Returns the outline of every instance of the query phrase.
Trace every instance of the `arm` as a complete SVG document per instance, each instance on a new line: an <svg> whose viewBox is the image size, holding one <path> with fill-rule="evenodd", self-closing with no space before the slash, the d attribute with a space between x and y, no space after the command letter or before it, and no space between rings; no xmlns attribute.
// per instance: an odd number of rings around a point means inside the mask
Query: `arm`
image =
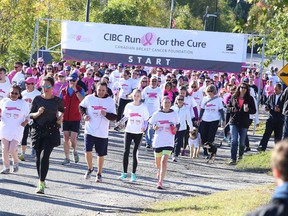
<svg viewBox="0 0 288 216"><path fill-rule="evenodd" d="M194 114L196 122L198 119L198 110L196 105L195 107L193 107Z"/></svg>
<svg viewBox="0 0 288 216"><path fill-rule="evenodd" d="M82 88L81 91L75 90L77 91L74 90L76 95L80 102L84 99L85 95L85 92Z"/></svg>
<svg viewBox="0 0 288 216"><path fill-rule="evenodd" d="M205 109L202 109L201 107L200 113L199 120L201 120L203 116Z"/></svg>

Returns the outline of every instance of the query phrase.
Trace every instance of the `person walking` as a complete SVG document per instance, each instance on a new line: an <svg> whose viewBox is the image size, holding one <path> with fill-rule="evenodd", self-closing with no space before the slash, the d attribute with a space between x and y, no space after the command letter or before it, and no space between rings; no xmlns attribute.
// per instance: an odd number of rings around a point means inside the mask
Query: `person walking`
<svg viewBox="0 0 288 216"><path fill-rule="evenodd" d="M44 77L41 83L42 93L40 96L36 96L33 101L30 113L30 117L33 121L31 132L31 136L32 144L36 152L36 164L39 181L38 187L35 193L44 194L45 185L45 181L49 168L49 159L54 147L59 146L60 144L60 133L59 129L61 124L63 120L64 106L63 101L58 97L53 95L54 78L49 77Z"/></svg>
<svg viewBox="0 0 288 216"><path fill-rule="evenodd" d="M136 173L138 162L138 151L142 138L143 134L146 129L148 124L149 114L147 106L141 102L141 91L138 89L134 89L132 93L133 102L127 104L124 110L124 117L120 120L122 124L127 121L127 124L125 128L124 141L123 169L123 171L119 179L123 180L127 178L127 174L129 158L131 142L134 141L133 156L133 166L131 176L131 182L136 182L137 178Z"/></svg>
<svg viewBox="0 0 288 216"><path fill-rule="evenodd" d="M73 158L75 163L79 163L79 156L77 150L77 138L80 128L81 115L79 110L79 106L80 102L84 99L85 95L84 91L81 87L77 85L78 77L77 73L72 73L66 78L69 82L68 86L67 86L61 91L60 98L63 100L65 109L63 119L63 128L64 144L64 148L65 158L61 165L66 165L70 164L70 157L69 159L70 151L70 143L73 150Z"/></svg>
<svg viewBox="0 0 288 216"><path fill-rule="evenodd" d="M3 169L0 174L7 174L11 172L16 172L19 170L18 157L18 145L22 138L24 129L28 122L29 114L29 104L23 100L22 101L21 89L18 85L13 85L10 90L9 97L1 100L0 105L1 116L0 127L0 137L2 145L2 149ZM10 172L10 168L9 153L13 160L13 168Z"/></svg>
<svg viewBox="0 0 288 216"><path fill-rule="evenodd" d="M177 113L171 109L171 101L168 96L164 96L162 100L161 105L162 105L161 110L155 112L149 120L149 124L154 128L155 134L153 140L153 144L155 160L156 166L158 171L157 172L158 181L157 185L157 189L163 189L163 181L165 177L167 169L167 165L169 157L174 149L174 145L175 135L179 126L179 119Z"/></svg>
<svg viewBox="0 0 288 216"><path fill-rule="evenodd" d="M225 121L223 107L222 99L221 98L217 96L217 90L215 86L214 85L210 85L206 87L206 91L205 91L207 96L204 97L201 103L200 120L200 131L202 143L205 144L206 142L213 143L217 132L220 118L222 119L222 124L223 128L225 125ZM208 153L206 148L204 148L204 156L208 156Z"/></svg>
<svg viewBox="0 0 288 216"><path fill-rule="evenodd" d="M104 157L107 155L108 145L109 121L115 121L117 117L116 112L115 103L113 99L107 94L107 82L99 82L96 88L96 92L87 96L81 101L80 105L80 110L83 117L85 121L84 140L85 150L85 157L87 164L88 168L84 176L85 179L89 179L94 171L92 160L93 159L92 152L94 146L97 154L97 162L98 170L96 178L96 182L102 182L102 171L104 163Z"/></svg>
<svg viewBox="0 0 288 216"><path fill-rule="evenodd" d="M267 121L266 119L266 124L265 131L263 135L259 145L257 149L257 151L261 152L266 150L268 142L270 138L273 131L274 131L274 142L276 143L282 139L283 130L284 118L282 111L283 107L280 99L282 92L282 85L278 82L274 87L274 93L267 98L265 110L270 113L269 114Z"/></svg>
<svg viewBox="0 0 288 216"><path fill-rule="evenodd" d="M24 101L25 100L29 105L29 109L31 109L33 99L37 96L42 94L35 88L36 80L32 77L30 77L25 80L25 88L27 89L21 92ZM22 151L20 157L19 155L19 159L22 161L25 161L25 155L27 147L27 141L29 133L29 132L31 129L31 125L29 125L33 122L30 120L29 119L29 124L26 125L24 129L23 136L21 143L21 149ZM35 150L33 147L31 153L32 157L35 157Z"/></svg>
<svg viewBox="0 0 288 216"><path fill-rule="evenodd" d="M240 136L239 149L239 155L238 160L242 159L244 152L245 145L245 141L247 134L248 128L250 124L250 119L249 114L256 114L256 109L253 97L250 94L249 85L246 83L241 83L237 88L235 94L231 98L227 107L227 112L230 112L230 118L229 122L231 134L231 139L232 143L231 148L231 161L228 163L231 165L236 165L237 161L238 141L238 135Z"/></svg>

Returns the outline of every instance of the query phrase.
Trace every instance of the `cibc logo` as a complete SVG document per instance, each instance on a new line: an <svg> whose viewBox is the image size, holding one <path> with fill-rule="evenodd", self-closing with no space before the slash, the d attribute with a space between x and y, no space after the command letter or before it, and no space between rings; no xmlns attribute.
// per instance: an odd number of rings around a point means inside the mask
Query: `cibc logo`
<svg viewBox="0 0 288 216"><path fill-rule="evenodd" d="M156 41L157 37L154 33L148 32L140 38L136 37L133 37L129 35L115 34L105 33L104 36L104 40L109 41L118 42L133 43L137 44L141 44L144 46L150 46Z"/></svg>
<svg viewBox="0 0 288 216"><path fill-rule="evenodd" d="M234 45L232 44L226 44L226 51L233 51L234 47Z"/></svg>

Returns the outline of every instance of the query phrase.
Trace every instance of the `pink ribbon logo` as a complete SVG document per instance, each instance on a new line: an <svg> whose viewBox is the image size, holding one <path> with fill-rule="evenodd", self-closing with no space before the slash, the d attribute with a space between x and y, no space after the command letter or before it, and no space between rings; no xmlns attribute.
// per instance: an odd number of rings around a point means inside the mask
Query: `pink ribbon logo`
<svg viewBox="0 0 288 216"><path fill-rule="evenodd" d="M154 43L156 39L156 35L153 33L150 32L146 33L146 34L142 36L141 41L142 45L145 46L149 45L149 46L153 44Z"/></svg>
<svg viewBox="0 0 288 216"><path fill-rule="evenodd" d="M81 35L77 35L76 37L76 41L80 41L81 39Z"/></svg>

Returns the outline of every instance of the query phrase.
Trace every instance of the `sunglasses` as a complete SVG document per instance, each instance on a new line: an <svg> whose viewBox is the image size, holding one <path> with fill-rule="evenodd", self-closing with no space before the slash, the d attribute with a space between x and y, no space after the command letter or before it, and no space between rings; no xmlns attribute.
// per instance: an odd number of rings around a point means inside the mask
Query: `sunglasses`
<svg viewBox="0 0 288 216"><path fill-rule="evenodd" d="M141 82L147 83L147 81L143 81Z"/></svg>
<svg viewBox="0 0 288 216"><path fill-rule="evenodd" d="M198 88L195 86L191 86L191 88Z"/></svg>
<svg viewBox="0 0 288 216"><path fill-rule="evenodd" d="M34 85L34 83L24 83L27 85Z"/></svg>
<svg viewBox="0 0 288 216"><path fill-rule="evenodd" d="M137 73L133 73L133 75L140 75Z"/></svg>
<svg viewBox="0 0 288 216"><path fill-rule="evenodd" d="M37 62L40 63L44 63L42 62Z"/></svg>
<svg viewBox="0 0 288 216"><path fill-rule="evenodd" d="M11 95L19 95L19 93L17 92L10 92Z"/></svg>
<svg viewBox="0 0 288 216"><path fill-rule="evenodd" d="M207 82L211 82L209 81L204 81Z"/></svg>
<svg viewBox="0 0 288 216"><path fill-rule="evenodd" d="M41 86L43 89L51 89L53 87L50 85L45 85Z"/></svg>
<svg viewBox="0 0 288 216"><path fill-rule="evenodd" d="M47 70L53 70L53 68L47 68Z"/></svg>
<svg viewBox="0 0 288 216"><path fill-rule="evenodd" d="M76 80L72 79L73 80L69 80L69 82L76 82Z"/></svg>
<svg viewBox="0 0 288 216"><path fill-rule="evenodd" d="M248 89L244 86L240 86L241 89Z"/></svg>
<svg viewBox="0 0 288 216"><path fill-rule="evenodd" d="M14 66L15 70L16 69L20 66Z"/></svg>
<svg viewBox="0 0 288 216"><path fill-rule="evenodd" d="M64 78L64 76L59 75L58 77L60 78Z"/></svg>
<svg viewBox="0 0 288 216"><path fill-rule="evenodd" d="M212 93L214 91L207 91L208 93Z"/></svg>
<svg viewBox="0 0 288 216"><path fill-rule="evenodd" d="M91 75L93 74L86 74L90 76Z"/></svg>
<svg viewBox="0 0 288 216"><path fill-rule="evenodd" d="M184 101L184 99L178 99L178 101Z"/></svg>
<svg viewBox="0 0 288 216"><path fill-rule="evenodd" d="M152 80L152 82L157 82L159 80Z"/></svg>

